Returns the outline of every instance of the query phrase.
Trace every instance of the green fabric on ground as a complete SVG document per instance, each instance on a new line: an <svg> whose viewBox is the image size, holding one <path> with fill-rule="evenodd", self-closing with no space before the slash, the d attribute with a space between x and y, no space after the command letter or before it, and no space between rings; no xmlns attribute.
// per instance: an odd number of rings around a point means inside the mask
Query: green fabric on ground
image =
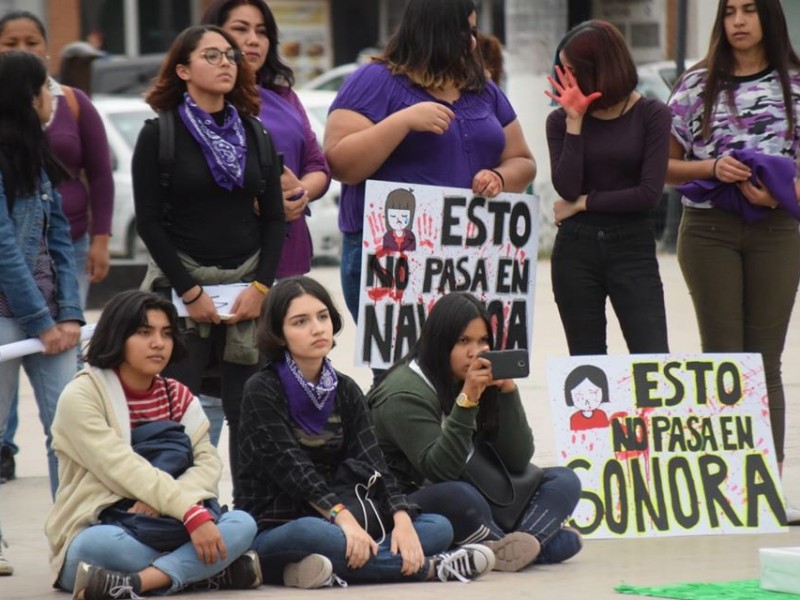
<svg viewBox="0 0 800 600"><path fill-rule="evenodd" d="M624 594L647 596L680 600L787 600L800 598L798 595L764 590L760 588L758 579L749 579L749 580L709 583L690 583L652 587L621 585L614 588L618 592Z"/></svg>

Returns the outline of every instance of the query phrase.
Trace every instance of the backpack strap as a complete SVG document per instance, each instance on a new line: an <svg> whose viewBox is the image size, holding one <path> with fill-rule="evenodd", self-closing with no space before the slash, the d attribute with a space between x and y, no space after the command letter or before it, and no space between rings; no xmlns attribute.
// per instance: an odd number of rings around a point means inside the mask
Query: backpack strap
<svg viewBox="0 0 800 600"><path fill-rule="evenodd" d="M257 117L250 115L244 115L243 120L248 124L255 135L259 165L260 178L258 188L258 197L263 197L266 192L272 153L271 150L272 145L270 136L263 124Z"/></svg>
<svg viewBox="0 0 800 600"><path fill-rule="evenodd" d="M172 172L174 164L175 142L175 116L174 111L158 111L159 146L158 150L159 182L161 187L164 192L169 192L171 185Z"/></svg>
<svg viewBox="0 0 800 600"><path fill-rule="evenodd" d="M74 120L79 124L80 112L80 107L74 90L72 87L61 85L62 90L69 109Z"/></svg>

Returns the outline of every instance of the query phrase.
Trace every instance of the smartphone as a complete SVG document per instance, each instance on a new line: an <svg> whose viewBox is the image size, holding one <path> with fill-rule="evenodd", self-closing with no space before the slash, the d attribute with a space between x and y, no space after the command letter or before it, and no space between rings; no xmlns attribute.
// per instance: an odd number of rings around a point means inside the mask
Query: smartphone
<svg viewBox="0 0 800 600"><path fill-rule="evenodd" d="M524 378L528 376L530 367L528 353L527 349L511 349L509 350L502 350L488 351L481 354L481 356L489 360L492 365L492 377L497 380L506 379Z"/></svg>

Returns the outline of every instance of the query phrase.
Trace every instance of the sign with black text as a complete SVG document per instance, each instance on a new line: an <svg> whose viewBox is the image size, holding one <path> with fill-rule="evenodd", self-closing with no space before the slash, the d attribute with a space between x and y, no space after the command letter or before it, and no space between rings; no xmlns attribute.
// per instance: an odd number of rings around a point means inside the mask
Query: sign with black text
<svg viewBox="0 0 800 600"><path fill-rule="evenodd" d="M366 186L360 303L355 362L378 368L387 368L406 353L416 341L427 314L438 298L451 291L467 291L484 301L492 317L497 349L530 348L533 320L533 302L538 246L539 200L533 195L503 193L492 199L472 195L471 190L368 180Z"/></svg>
<svg viewBox="0 0 800 600"><path fill-rule="evenodd" d="M688 355L575 356L548 360L548 385L556 436L556 451L560 463L573 469L581 479L583 491L570 523L588 537L599 538L777 532L786 531L782 493L772 437L762 361L759 354L698 354Z"/></svg>

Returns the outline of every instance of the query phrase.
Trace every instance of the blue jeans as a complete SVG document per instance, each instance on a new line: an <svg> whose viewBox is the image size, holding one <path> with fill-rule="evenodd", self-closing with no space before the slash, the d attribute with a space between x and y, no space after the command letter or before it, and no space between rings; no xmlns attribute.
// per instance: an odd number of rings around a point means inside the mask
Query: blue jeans
<svg viewBox="0 0 800 600"><path fill-rule="evenodd" d="M221 398L200 393L198 398L210 423L209 435L212 445L217 446L220 438L224 419L224 412L222 406L222 402Z"/></svg>
<svg viewBox="0 0 800 600"><path fill-rule="evenodd" d="M566 560L561 551L566 551L566 558L572 556L571 547L565 549L561 539L551 549L548 544L554 540L579 501L581 483L575 472L566 467L549 467L543 469L544 477L535 494L516 526L514 530L532 534L540 543L543 549L537 562L554 563ZM440 514L449 519L453 526L455 543L460 545L488 540L498 540L509 532L504 531L494 522L488 502L473 486L461 480L432 484L409 495L409 499L419 505L422 511Z"/></svg>
<svg viewBox="0 0 800 600"><path fill-rule="evenodd" d="M391 533L387 533L386 539L379 546L378 554L371 557L365 565L358 569L350 569L345 558L346 538L341 528L319 517L303 517L280 526L260 532L254 542L253 547L259 555L265 583L281 584L283 570L286 565L299 561L313 553L322 554L331 560L335 574L350 583L374 583L424 580L428 574L427 565L419 572L411 576L401 575L402 557L391 553ZM419 538L425 556L432 556L447 550L452 542L452 526L443 516L432 514L421 514L412 521Z"/></svg>
<svg viewBox="0 0 800 600"><path fill-rule="evenodd" d="M576 222L569 218L560 225L552 251L551 272L553 291L571 355L601 355L607 353L606 310L607 299L611 302L630 353L668 353L668 346L663 288L656 256L654 234L648 222L638 222L604 228Z"/></svg>
<svg viewBox="0 0 800 600"><path fill-rule="evenodd" d="M58 483L58 476L56 456L51 447L51 425L53 421L59 396L76 373L76 350L72 349L56 355L32 354L23 357L0 362L0 439L4 438L8 418L13 398L18 388L20 366L24 367L31 384L39 410L39 415L45 432L51 492L54 498ZM15 319L0 317L0 345L27 339L28 337Z"/></svg>
<svg viewBox="0 0 800 600"><path fill-rule="evenodd" d="M88 233L72 241L76 265L76 272L78 284L78 289L81 307L85 309L88 297L88 293L90 284L89 276L87 272L88 255L90 244L90 237Z"/></svg>
<svg viewBox="0 0 800 600"><path fill-rule="evenodd" d="M340 265L340 279L345 303L354 321L358 322L359 302L361 286L362 240L362 232L355 233L344 233L342 243L342 253Z"/></svg>
<svg viewBox="0 0 800 600"><path fill-rule="evenodd" d="M57 582L59 587L67 591L73 591L78 564L82 561L97 566L126 573L137 573L152 565L170 577L172 585L159 591L164 594L174 593L190 584L207 579L219 573L249 548L256 533L256 524L252 517L243 511L234 510L223 514L217 524L227 549L227 560L218 559L213 565L205 565L197 556L194 546L190 542L169 553L163 553L143 544L130 535L124 528L110 525L93 525L80 532L70 543L62 569Z"/></svg>
<svg viewBox="0 0 800 600"><path fill-rule="evenodd" d="M18 390L14 393L7 421L5 433L2 443L2 446L8 447L11 451L12 455L16 455L19 451L19 448L14 441L19 422L18 415L18 409L19 395Z"/></svg>

